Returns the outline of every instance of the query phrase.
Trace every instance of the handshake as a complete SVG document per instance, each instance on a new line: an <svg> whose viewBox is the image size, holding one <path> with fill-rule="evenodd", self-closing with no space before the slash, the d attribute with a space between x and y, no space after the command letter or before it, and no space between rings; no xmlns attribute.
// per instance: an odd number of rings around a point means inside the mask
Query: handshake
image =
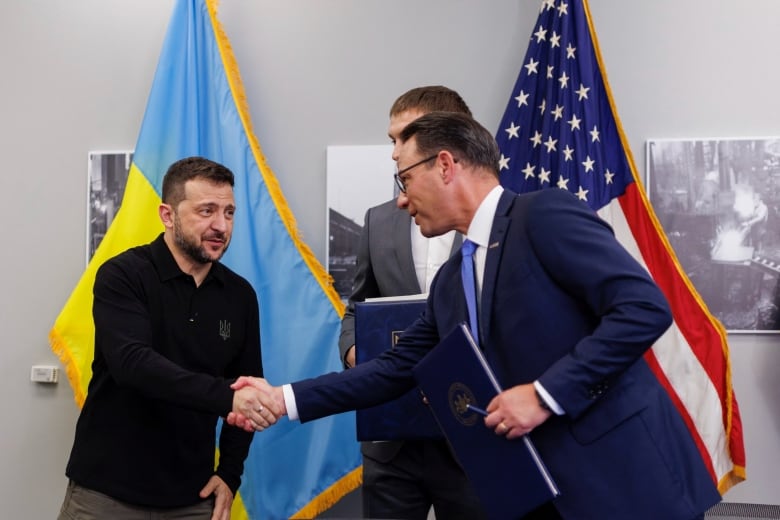
<svg viewBox="0 0 780 520"><path fill-rule="evenodd" d="M280 417L287 414L282 387L271 386L265 379L246 376L241 376L230 386L234 391L232 411L228 415L226 419L227 423L242 429L248 432L261 431L276 423Z"/></svg>

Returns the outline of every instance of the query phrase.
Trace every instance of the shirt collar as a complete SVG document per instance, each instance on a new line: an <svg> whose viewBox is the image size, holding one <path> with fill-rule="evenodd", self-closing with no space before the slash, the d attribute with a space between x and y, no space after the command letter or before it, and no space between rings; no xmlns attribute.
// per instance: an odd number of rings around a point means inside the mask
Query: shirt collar
<svg viewBox="0 0 780 520"><path fill-rule="evenodd" d="M489 243L492 226L498 203L501 195L504 190L502 186L496 185L488 194L480 204L469 226L467 234L467 238L479 246L486 247Z"/></svg>

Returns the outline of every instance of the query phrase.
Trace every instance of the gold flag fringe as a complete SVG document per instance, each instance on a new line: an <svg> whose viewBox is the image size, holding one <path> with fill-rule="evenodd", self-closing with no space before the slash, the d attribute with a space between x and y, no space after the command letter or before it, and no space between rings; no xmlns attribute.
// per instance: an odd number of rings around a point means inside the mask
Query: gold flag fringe
<svg viewBox="0 0 780 520"><path fill-rule="evenodd" d="M315 500L311 502L292 516L291 519L301 520L314 518L321 513L331 507L345 495L360 486L362 482L362 466L360 466L343 477L317 496Z"/></svg>
<svg viewBox="0 0 780 520"><path fill-rule="evenodd" d="M275 175L268 165L252 127L247 100L236 61L230 43L217 17L218 0L206 0L206 4L215 34L216 40L236 106L260 172L282 221L301 256L335 309L339 317L343 316L344 306L333 286L333 280L324 267L317 259L307 244L302 241L295 219L281 190ZM317 496L291 518L312 518L333 505L347 493L357 488L362 482L362 467L358 467L343 477ZM246 515L244 507L237 507L239 515Z"/></svg>
<svg viewBox="0 0 780 520"><path fill-rule="evenodd" d="M306 264L338 313L339 317L343 316L344 310L344 305L333 286L333 280L324 267L317 259L307 244L301 240L300 233L293 215L279 186L278 181L267 163L257 139L254 133L249 115L248 104L238 68L231 46L223 29L217 18L217 8L218 0L206 0L220 54L225 67L228 80L241 119L260 172L278 212L289 234Z"/></svg>

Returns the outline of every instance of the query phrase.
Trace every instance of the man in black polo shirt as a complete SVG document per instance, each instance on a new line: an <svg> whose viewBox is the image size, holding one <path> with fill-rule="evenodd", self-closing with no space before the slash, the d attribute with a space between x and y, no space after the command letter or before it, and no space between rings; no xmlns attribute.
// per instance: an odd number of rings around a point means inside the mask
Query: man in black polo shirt
<svg viewBox="0 0 780 520"><path fill-rule="evenodd" d="M66 473L70 479L60 519L123 519L148 518L156 512L176 513L176 518L227 518L239 483L252 435L225 423L220 432L218 466L214 469L217 418L241 409L269 425L276 420L260 405L259 392L232 391L229 384L242 374L262 375L257 298L249 283L219 262L230 241L234 216L233 174L224 166L198 156L174 162L165 175L159 212L165 230L154 242L128 250L107 261L98 271L94 287L95 352L87 398L77 423L74 443Z"/></svg>

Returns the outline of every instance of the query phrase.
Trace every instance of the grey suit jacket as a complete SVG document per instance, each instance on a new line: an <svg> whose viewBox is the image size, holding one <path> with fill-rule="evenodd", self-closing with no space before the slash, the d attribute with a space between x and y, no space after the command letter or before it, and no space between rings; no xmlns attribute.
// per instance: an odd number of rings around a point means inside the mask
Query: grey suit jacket
<svg viewBox="0 0 780 520"><path fill-rule="evenodd" d="M355 344L354 323L354 310L356 302L361 302L369 298L409 295L423 292L415 272L410 233L411 217L406 211L397 208L395 198L380 205L367 209L357 255L357 267L352 292L342 322L339 345L341 359L344 360L347 350ZM453 244L452 252L458 251L462 242L462 237L458 234Z"/></svg>

